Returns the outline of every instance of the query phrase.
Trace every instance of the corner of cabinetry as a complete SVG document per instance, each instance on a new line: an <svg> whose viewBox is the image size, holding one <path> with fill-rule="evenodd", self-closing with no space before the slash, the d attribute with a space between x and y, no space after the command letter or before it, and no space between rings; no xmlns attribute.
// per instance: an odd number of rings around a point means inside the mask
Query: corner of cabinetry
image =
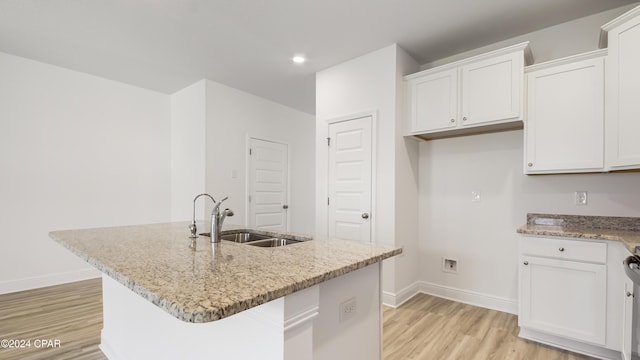
<svg viewBox="0 0 640 360"><path fill-rule="evenodd" d="M640 15L640 6L637 6L605 24L601 26L601 30L599 40L599 48L604 48L608 47L608 32L615 28Z"/></svg>

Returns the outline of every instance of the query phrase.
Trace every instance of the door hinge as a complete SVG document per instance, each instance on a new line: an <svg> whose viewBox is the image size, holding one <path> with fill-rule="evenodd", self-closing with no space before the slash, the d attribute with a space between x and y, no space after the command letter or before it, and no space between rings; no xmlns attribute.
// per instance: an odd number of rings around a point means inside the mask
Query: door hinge
<svg viewBox="0 0 640 360"><path fill-rule="evenodd" d="M249 155L252 155L252 150L250 147L249 151Z"/></svg>
<svg viewBox="0 0 640 360"><path fill-rule="evenodd" d="M330 146L330 142L331 138L329 137L325 138L327 139L327 145Z"/></svg>
<svg viewBox="0 0 640 360"><path fill-rule="evenodd" d="M248 195L248 201L250 204L251 200L251 195Z"/></svg>
<svg viewBox="0 0 640 360"><path fill-rule="evenodd" d="M327 201L327 205L330 205L330 199L328 196Z"/></svg>

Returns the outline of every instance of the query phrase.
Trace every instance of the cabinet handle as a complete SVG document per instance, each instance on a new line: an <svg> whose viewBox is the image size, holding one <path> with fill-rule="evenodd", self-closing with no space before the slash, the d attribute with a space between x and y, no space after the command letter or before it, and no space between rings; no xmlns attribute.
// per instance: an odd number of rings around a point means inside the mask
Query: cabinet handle
<svg viewBox="0 0 640 360"><path fill-rule="evenodd" d="M463 119L463 121L467 121L467 117L463 117L462 121Z"/></svg>
<svg viewBox="0 0 640 360"><path fill-rule="evenodd" d="M628 297L634 297L634 294L628 291L626 293L627 298Z"/></svg>
<svg viewBox="0 0 640 360"><path fill-rule="evenodd" d="M450 121L451 123L455 123L455 119L453 117Z"/></svg>
<svg viewBox="0 0 640 360"><path fill-rule="evenodd" d="M533 165L534 164L530 162L526 165L529 167L532 167Z"/></svg>
<svg viewBox="0 0 640 360"><path fill-rule="evenodd" d="M524 261L524 265L528 265L530 263L528 261Z"/></svg>
<svg viewBox="0 0 640 360"><path fill-rule="evenodd" d="M564 250L564 247L560 247L558 250L561 252L564 252L565 248Z"/></svg>
<svg viewBox="0 0 640 360"><path fill-rule="evenodd" d="M369 218L369 214L365 212L366 213L364 213L360 216L364 219L368 219Z"/></svg>

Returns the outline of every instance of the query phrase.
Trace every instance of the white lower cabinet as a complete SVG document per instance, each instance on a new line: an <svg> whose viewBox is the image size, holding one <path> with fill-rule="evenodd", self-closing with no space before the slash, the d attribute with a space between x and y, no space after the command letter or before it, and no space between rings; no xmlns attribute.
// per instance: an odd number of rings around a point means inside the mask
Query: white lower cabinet
<svg viewBox="0 0 640 360"><path fill-rule="evenodd" d="M605 345L606 313L606 265L531 256L521 256L522 265L520 275L520 280L522 284L521 294L522 298L519 319L520 326L524 326L560 336L601 345Z"/></svg>
<svg viewBox="0 0 640 360"><path fill-rule="evenodd" d="M632 318L632 306L625 302L625 276L621 263L626 251L621 243L528 236L522 236L520 240L519 269L519 310L518 319L521 337L577 352L601 358L620 359L626 351L631 349L624 334L629 334L630 325L624 322ZM622 305L627 304L627 311Z"/></svg>
<svg viewBox="0 0 640 360"><path fill-rule="evenodd" d="M624 285L623 319L622 323L623 327L622 332L622 360L631 360L632 358L633 328L634 330L633 313L635 291L633 282L627 278Z"/></svg>

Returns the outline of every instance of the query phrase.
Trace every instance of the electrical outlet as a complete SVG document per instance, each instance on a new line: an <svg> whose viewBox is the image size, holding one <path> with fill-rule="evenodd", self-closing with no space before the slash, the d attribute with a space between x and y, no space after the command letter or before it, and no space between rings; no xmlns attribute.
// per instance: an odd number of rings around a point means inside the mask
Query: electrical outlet
<svg viewBox="0 0 640 360"><path fill-rule="evenodd" d="M456 273L457 275L457 266L458 260L456 259L447 258L443 258L443 265L442 270L443 272Z"/></svg>
<svg viewBox="0 0 640 360"><path fill-rule="evenodd" d="M576 191L574 194L574 199L575 205L577 205L582 206L587 205L588 197L588 192L586 191Z"/></svg>
<svg viewBox="0 0 640 360"><path fill-rule="evenodd" d="M340 303L339 310L339 322L342 322L347 320L355 316L357 311L357 305L356 298L354 297Z"/></svg>
<svg viewBox="0 0 640 360"><path fill-rule="evenodd" d="M481 192L478 190L471 192L471 202L480 202L481 200Z"/></svg>

